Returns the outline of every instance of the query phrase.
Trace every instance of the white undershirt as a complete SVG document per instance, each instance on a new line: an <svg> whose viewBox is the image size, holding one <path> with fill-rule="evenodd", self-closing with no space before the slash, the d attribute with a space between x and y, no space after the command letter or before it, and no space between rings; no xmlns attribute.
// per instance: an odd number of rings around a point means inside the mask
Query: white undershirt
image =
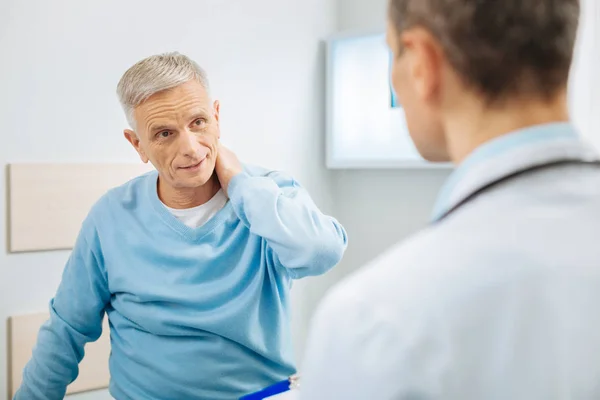
<svg viewBox="0 0 600 400"><path fill-rule="evenodd" d="M174 216L190 228L196 228L202 226L221 210L228 200L222 189L221 189L207 202L201 205L192 208L182 209L176 209L165 206Z"/></svg>

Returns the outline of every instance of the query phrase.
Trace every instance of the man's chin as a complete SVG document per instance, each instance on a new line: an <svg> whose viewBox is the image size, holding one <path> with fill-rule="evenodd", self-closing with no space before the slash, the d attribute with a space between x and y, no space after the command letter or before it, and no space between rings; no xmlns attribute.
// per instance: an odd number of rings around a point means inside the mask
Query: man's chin
<svg viewBox="0 0 600 400"><path fill-rule="evenodd" d="M202 171L192 176L184 176L179 178L177 183L179 187L195 188L203 186L210 182L213 174L210 174L205 171Z"/></svg>
<svg viewBox="0 0 600 400"><path fill-rule="evenodd" d="M181 186L184 187L191 189L196 188L202 187L208 183L209 179L195 179L191 180L188 180L181 182Z"/></svg>

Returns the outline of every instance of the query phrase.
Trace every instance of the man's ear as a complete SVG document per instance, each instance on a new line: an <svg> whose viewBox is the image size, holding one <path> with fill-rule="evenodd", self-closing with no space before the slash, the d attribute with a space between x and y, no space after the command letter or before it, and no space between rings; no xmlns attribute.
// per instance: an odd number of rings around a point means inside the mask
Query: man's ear
<svg viewBox="0 0 600 400"><path fill-rule="evenodd" d="M216 121L219 132L218 136L220 140L220 125L219 121L220 115L220 104L218 100L215 100L213 105L214 111L214 117Z"/></svg>
<svg viewBox="0 0 600 400"><path fill-rule="evenodd" d="M138 137L134 131L127 129L125 130L124 131L124 135L126 139L130 142L139 155L143 163L147 163L149 160L142 147L141 146L140 141Z"/></svg>

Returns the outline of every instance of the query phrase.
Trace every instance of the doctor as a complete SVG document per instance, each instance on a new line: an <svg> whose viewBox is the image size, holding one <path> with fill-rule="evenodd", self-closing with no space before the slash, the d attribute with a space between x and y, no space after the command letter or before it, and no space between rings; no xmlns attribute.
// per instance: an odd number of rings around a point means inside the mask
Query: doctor
<svg viewBox="0 0 600 400"><path fill-rule="evenodd" d="M452 0L390 0L387 39L394 56L392 82L405 110L411 136L423 157L432 161L452 161L457 167L441 190L430 225L403 243L397 245L329 293L315 316L303 369L302 399L414 399L507 400L600 399L600 167L597 153L581 140L567 112L567 84L580 12L578 0L498 1Z"/></svg>

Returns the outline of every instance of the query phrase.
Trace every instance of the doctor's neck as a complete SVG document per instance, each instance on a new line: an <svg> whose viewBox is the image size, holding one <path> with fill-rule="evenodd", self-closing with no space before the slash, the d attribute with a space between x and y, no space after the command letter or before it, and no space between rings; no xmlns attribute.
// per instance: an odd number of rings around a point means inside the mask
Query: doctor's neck
<svg viewBox="0 0 600 400"><path fill-rule="evenodd" d="M444 128L448 153L452 162L458 164L478 147L488 141L517 130L537 125L569 121L567 98L567 91L565 89L550 98L513 98L491 106L470 95L457 96L451 108L444 119Z"/></svg>

